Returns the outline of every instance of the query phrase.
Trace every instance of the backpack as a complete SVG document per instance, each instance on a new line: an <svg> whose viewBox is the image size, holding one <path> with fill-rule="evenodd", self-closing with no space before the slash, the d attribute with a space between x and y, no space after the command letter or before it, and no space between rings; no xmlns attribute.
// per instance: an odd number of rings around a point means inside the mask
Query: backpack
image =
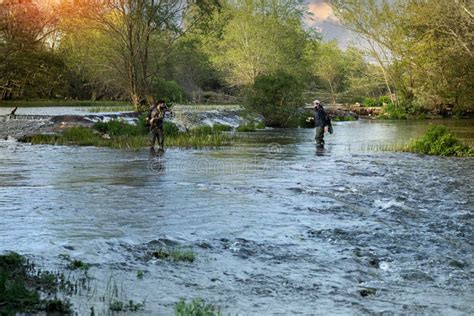
<svg viewBox="0 0 474 316"><path fill-rule="evenodd" d="M331 134L333 134L333 129L332 125L331 118L327 113L326 115L326 126L328 126L328 132Z"/></svg>

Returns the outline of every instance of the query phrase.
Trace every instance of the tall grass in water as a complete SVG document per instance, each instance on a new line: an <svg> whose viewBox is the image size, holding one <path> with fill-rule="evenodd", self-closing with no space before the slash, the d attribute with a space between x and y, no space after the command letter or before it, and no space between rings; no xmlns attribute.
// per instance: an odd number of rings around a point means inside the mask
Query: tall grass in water
<svg viewBox="0 0 474 316"><path fill-rule="evenodd" d="M444 156L467 157L474 156L474 149L464 144L452 133L449 130L446 126L440 125L435 125L430 127L426 133L421 137L411 141L405 149L405 151L431 155Z"/></svg>
<svg viewBox="0 0 474 316"><path fill-rule="evenodd" d="M34 144L74 145L83 146L112 147L111 148L138 150L150 145L149 129L145 126L144 117L141 117L137 125L132 125L119 120L115 120L108 122L99 122L94 124L93 128L81 127L73 127L66 130L61 135L35 135L22 140ZM198 127L182 133L174 124L165 121L164 130L166 147L193 148L214 147L230 145L234 139L232 136L221 132L227 129L219 125Z"/></svg>
<svg viewBox="0 0 474 316"><path fill-rule="evenodd" d="M425 134L419 138L411 140L408 144L380 145L371 146L367 149L386 151L398 151L440 156L461 157L474 157L474 148L468 146L464 144L452 133L449 130L446 126L440 125L434 125L429 127L429 128Z"/></svg>
<svg viewBox="0 0 474 316"><path fill-rule="evenodd" d="M218 308L212 305L206 303L201 299L195 299L188 303L186 303L184 299L181 299L175 307L175 316L191 316L189 315L197 316L218 316L222 315Z"/></svg>

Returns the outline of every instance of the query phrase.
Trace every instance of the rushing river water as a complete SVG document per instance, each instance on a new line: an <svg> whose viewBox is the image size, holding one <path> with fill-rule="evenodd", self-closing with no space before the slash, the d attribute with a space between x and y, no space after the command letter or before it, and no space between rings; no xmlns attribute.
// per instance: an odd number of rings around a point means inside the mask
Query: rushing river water
<svg viewBox="0 0 474 316"><path fill-rule="evenodd" d="M88 315L92 306L100 316L108 310L107 299L115 295L122 300L145 301L145 309L133 315L169 315L180 297L189 299L200 297L220 307L225 315L314 314L379 314L473 315L474 311L474 264L473 195L474 159L441 158L370 150L380 144L403 142L427 129L427 122L359 122L336 123L335 134L326 137L327 149L317 153L313 142L314 130L270 130L244 135L249 139L241 145L214 150L167 150L162 159L150 159L147 150L138 152L88 147L33 146L11 142L0 142L0 252L11 250L31 256L46 268L56 268L66 265L59 255L64 253L90 264L90 290L73 297L74 308L81 314ZM197 260L193 263L171 262L151 259L150 252L162 246L182 247L194 250ZM473 121L446 121L466 141L473 141ZM360 295L363 288L376 289L376 294ZM137 278L137 270L145 272L143 279ZM111 290L117 284L118 292Z"/></svg>

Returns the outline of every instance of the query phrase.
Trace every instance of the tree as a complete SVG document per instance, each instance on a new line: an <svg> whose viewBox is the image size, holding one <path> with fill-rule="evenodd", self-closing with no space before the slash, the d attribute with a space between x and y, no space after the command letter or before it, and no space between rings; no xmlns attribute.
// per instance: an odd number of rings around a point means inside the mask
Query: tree
<svg viewBox="0 0 474 316"><path fill-rule="evenodd" d="M322 43L318 48L313 65L313 72L327 84L333 104L336 104L336 94L343 91L348 81L348 67L346 57L342 51L338 48L336 40L328 43Z"/></svg>
<svg viewBox="0 0 474 316"><path fill-rule="evenodd" d="M5 1L0 4L0 87L1 99L10 99L14 97L21 97L38 95L42 97L50 97L53 93L62 83L62 63L54 54L48 42L50 34L55 31L56 21L54 15L46 9L38 6L32 2L23 2Z"/></svg>
<svg viewBox="0 0 474 316"><path fill-rule="evenodd" d="M208 44L208 53L216 67L223 72L228 84L232 86L243 86L252 85L260 74L269 74L280 69L285 69L285 71L297 76L301 70L300 66L304 56L304 49L308 35L302 25L302 18L305 8L302 1L294 0L239 0L237 1L225 1L220 13L214 16L216 26L220 25L222 29L214 33L215 38L206 37L202 40Z"/></svg>
<svg viewBox="0 0 474 316"><path fill-rule="evenodd" d="M204 20L205 16L218 5L217 0L174 1L170 0L77 0L63 4L62 8L63 16L63 26L66 33L71 33L80 26L82 30L86 29L97 31L102 37L107 39L109 50L112 53L108 62L99 66L118 74L117 78L123 78L121 84L129 94L132 101L137 110L145 100L149 103L153 102L150 86L153 79L158 76L159 71L156 67L160 58L174 42L188 30Z"/></svg>
<svg viewBox="0 0 474 316"><path fill-rule="evenodd" d="M272 74L262 74L256 77L255 82L249 92L246 103L247 107L251 110L263 116L265 121L265 126L284 127L288 127L291 121L297 113L297 110L303 105L302 94L303 86L299 83L297 78L283 71L279 71Z"/></svg>
<svg viewBox="0 0 474 316"><path fill-rule="evenodd" d="M346 27L362 35L367 41L370 53L379 64L383 72L387 88L392 96L392 87L405 103L417 102L430 105L469 104L474 96L473 76L474 14L474 3L466 0L438 0L434 1L418 0L399 0L395 1L379 0L331 0L335 13Z"/></svg>

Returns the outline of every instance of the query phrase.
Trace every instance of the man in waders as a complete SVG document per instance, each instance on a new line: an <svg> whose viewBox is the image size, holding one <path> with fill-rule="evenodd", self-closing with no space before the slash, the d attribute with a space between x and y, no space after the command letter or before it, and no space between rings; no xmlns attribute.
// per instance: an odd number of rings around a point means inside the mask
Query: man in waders
<svg viewBox="0 0 474 316"><path fill-rule="evenodd" d="M170 110L166 106L165 102L162 100L160 100L152 106L148 114L147 119L147 123L150 128L150 138L151 142L150 144L151 148L149 149L153 150L156 142L158 139L159 151L164 151L164 135L163 128L164 122L165 112Z"/></svg>
<svg viewBox="0 0 474 316"><path fill-rule="evenodd" d="M323 107L320 101L316 99L313 103L313 104L315 112L314 122L315 120L316 133L315 138L317 147L319 148L323 148L324 146L324 133L328 131L331 125L330 120Z"/></svg>

